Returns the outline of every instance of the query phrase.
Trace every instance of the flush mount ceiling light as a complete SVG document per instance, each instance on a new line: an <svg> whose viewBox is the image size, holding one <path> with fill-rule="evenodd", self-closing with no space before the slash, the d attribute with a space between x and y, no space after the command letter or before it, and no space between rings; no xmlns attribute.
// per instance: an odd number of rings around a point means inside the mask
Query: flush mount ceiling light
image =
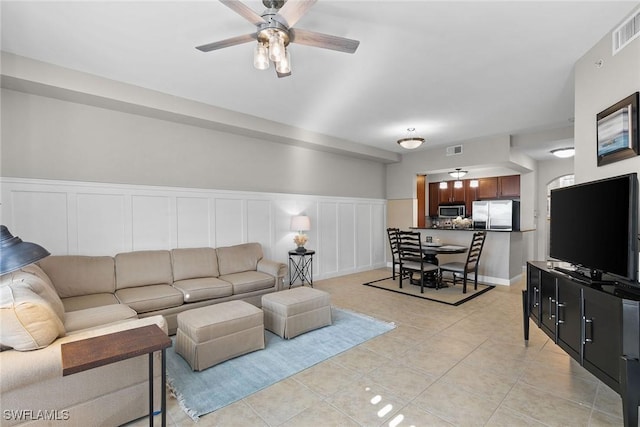
<svg viewBox="0 0 640 427"><path fill-rule="evenodd" d="M551 153L557 157L562 158L568 158L574 156L576 150L572 147L564 147L566 148L562 148L551 150Z"/></svg>
<svg viewBox="0 0 640 427"><path fill-rule="evenodd" d="M398 140L397 143L402 147L406 149L415 149L419 147L424 143L425 139L415 135L415 128L408 128L406 137Z"/></svg>
<svg viewBox="0 0 640 427"><path fill-rule="evenodd" d="M454 178L458 180L462 177L468 173L468 171L464 171L460 169L462 168L456 168L456 170L454 171L449 172L449 175L453 178Z"/></svg>
<svg viewBox="0 0 640 427"><path fill-rule="evenodd" d="M317 0L292 1L282 0L263 0L262 2L267 9L260 15L244 4L237 0L220 0L220 2L256 26L256 32L195 47L200 51L207 52L253 41L257 40L257 45L254 51L254 67L260 70L269 69L270 61L274 63L278 78L291 75L291 67L290 54L287 47L290 43L294 43L333 50L348 53L354 53L359 45L359 41L305 30L292 28L303 15L315 4Z"/></svg>

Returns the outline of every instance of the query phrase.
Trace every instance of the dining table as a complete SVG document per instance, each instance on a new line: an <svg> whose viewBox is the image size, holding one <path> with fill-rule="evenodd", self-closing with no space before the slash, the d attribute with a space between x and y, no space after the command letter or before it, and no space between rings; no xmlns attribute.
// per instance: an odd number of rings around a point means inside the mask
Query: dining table
<svg viewBox="0 0 640 427"><path fill-rule="evenodd" d="M422 251L425 256L425 261L435 265L439 265L439 261L437 257L440 254L458 254L467 252L468 248L469 247L439 242L424 242L422 245ZM448 285L439 282L439 273L437 272L426 272L424 278L425 287L432 288L439 288L448 287ZM420 279L412 279L409 283L416 285L420 284Z"/></svg>

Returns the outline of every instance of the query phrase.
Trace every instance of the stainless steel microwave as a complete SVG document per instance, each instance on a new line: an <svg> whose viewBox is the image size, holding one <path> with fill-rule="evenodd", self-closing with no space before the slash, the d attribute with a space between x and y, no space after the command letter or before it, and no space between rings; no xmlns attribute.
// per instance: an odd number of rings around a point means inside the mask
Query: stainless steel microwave
<svg viewBox="0 0 640 427"><path fill-rule="evenodd" d="M441 217L455 218L459 216L465 218L465 205L440 205L438 209L438 215Z"/></svg>

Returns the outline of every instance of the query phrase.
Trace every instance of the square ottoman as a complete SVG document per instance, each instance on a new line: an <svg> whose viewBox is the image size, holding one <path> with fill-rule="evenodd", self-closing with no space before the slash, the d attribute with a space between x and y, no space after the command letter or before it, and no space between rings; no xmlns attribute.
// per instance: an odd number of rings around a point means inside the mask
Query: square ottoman
<svg viewBox="0 0 640 427"><path fill-rule="evenodd" d="M265 347L264 337L263 314L262 310L249 303L239 300L215 304L182 312L177 315L177 325L175 351L187 361L194 371L200 371L224 361Z"/></svg>
<svg viewBox="0 0 640 427"><path fill-rule="evenodd" d="M264 322L265 328L283 338L288 339L318 328L332 324L330 296L327 292L308 287L299 287L268 294L262 296L262 307L264 314Z"/></svg>

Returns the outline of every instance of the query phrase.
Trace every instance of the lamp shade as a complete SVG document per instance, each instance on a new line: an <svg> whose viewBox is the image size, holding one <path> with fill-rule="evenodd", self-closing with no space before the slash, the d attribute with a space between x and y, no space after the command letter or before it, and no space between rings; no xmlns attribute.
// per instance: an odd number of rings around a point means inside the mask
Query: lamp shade
<svg viewBox="0 0 640 427"><path fill-rule="evenodd" d="M293 216L291 220L291 224L290 229L294 231L306 231L310 230L310 218L307 216Z"/></svg>
<svg viewBox="0 0 640 427"><path fill-rule="evenodd" d="M14 237L9 231L6 226L0 225L0 274L8 273L35 262L50 255L48 251L42 247L36 244L28 242L24 242L18 237Z"/></svg>

